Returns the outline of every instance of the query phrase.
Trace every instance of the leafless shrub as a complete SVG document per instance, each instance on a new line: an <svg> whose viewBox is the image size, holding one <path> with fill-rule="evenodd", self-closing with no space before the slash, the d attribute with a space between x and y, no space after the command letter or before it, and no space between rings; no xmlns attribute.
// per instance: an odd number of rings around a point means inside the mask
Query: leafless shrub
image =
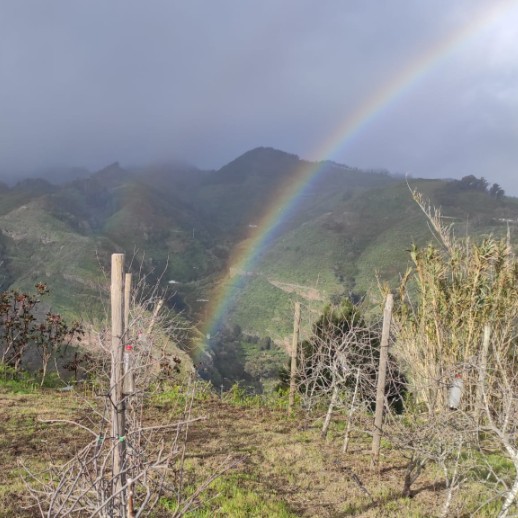
<svg viewBox="0 0 518 518"><path fill-rule="evenodd" d="M447 491L441 516L446 516L454 494L468 478L475 468L473 460L467 452L476 447L477 441L477 428L471 416L463 412L446 410L431 416L428 412L406 406L402 414L397 415L388 412L386 416L385 438L390 442L391 447L397 450L406 460L406 467L402 483L402 496L410 498L413 494L413 486L423 472L430 466L436 466L443 475L443 486Z"/></svg>
<svg viewBox="0 0 518 518"><path fill-rule="evenodd" d="M333 411L343 411L346 415L346 430L344 438L344 450L347 450L351 430L353 426L354 417L358 412L363 413L373 408L375 401L380 338L379 324L367 325L361 315L360 310L346 301L342 306L328 308L314 326L311 336L301 345L299 356L299 389L303 406L308 414L325 411L322 429L322 437L327 435ZM400 390L402 386L399 371L392 357L390 363L385 393L388 404L393 405L402 397Z"/></svg>
<svg viewBox="0 0 518 518"><path fill-rule="evenodd" d="M149 515L162 497L176 503L175 508L168 516L179 517L196 504L202 491L218 476L235 465L239 461L229 456L212 475L198 482L194 494L185 493L185 462L187 434L190 424L205 418L193 416L193 403L196 391L196 382L192 381L184 410L178 419L167 424L146 426L141 415L134 411L125 437L113 437L109 436L110 424L107 420L109 409L105 407L100 418L99 426L95 428L72 422L66 423L87 430L93 438L73 459L63 465L53 466L43 473L36 474L27 469L29 476L26 486L36 502L42 516L49 517L83 516L116 517L136 517ZM126 491L127 497L122 509L116 502L122 497L117 491L111 466L114 452L123 440L126 450L126 464L121 467L125 482L120 491Z"/></svg>
<svg viewBox="0 0 518 518"><path fill-rule="evenodd" d="M510 337L497 333L492 333L488 351L489 360L483 369L480 386L482 397L482 418L480 424L482 448L487 447L488 438L493 442L499 444L503 452L512 463L514 467L514 476L513 480L507 480L494 470L488 462L488 466L498 483L497 488L504 496L504 502L498 518L507 517L518 495L518 360L516 346L516 337Z"/></svg>
<svg viewBox="0 0 518 518"><path fill-rule="evenodd" d="M28 476L27 489L34 498L42 516L51 517L84 516L109 518L149 516L163 496L174 502L174 510L169 511L169 516L181 516L198 502L200 494L215 477L237 463L229 457L214 474L205 480L197 481L195 490L187 495L185 489L185 461L187 434L190 424L204 418L193 414L197 384L194 373L185 365L187 356L177 346L188 332L181 319L167 310L163 303L164 297L157 291L136 287L126 316L127 326L122 339L128 355L123 381L132 378L132 383L124 385L122 400L116 403L116 392L110 381L110 365L117 361L112 352L106 331L88 330L90 350L88 354L89 368L94 368L96 403L86 399L91 411L84 422L67 421L67 425L80 428L88 432L93 438L65 465L53 466L44 473L37 474L27 469ZM184 408L175 416L155 424L148 421L147 410L150 397L159 390L164 376L184 387ZM113 436L113 408L117 408L125 431L124 436ZM115 455L124 462L115 468Z"/></svg>

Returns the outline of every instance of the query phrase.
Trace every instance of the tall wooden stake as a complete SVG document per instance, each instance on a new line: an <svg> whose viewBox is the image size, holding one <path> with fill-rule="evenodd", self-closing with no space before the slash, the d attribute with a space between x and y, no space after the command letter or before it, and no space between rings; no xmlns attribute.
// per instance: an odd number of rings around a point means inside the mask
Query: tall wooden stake
<svg viewBox="0 0 518 518"><path fill-rule="evenodd" d="M112 407L112 440L116 442L113 449L113 479L114 483L113 494L117 495L114 499L114 506L120 510L120 517L125 515L125 493L123 489L125 485L125 476L123 472L125 468L125 407L122 392L122 371L124 324L123 320L124 298L124 281L123 276L124 254L112 254L111 261L111 325L112 343L111 388L110 392Z"/></svg>
<svg viewBox="0 0 518 518"><path fill-rule="evenodd" d="M476 389L476 396L474 412L475 412L475 422L478 424L483 406L483 399L485 388L487 369L487 364L491 334L491 326L487 322L484 326L482 348L479 360L479 364L478 381Z"/></svg>
<svg viewBox="0 0 518 518"><path fill-rule="evenodd" d="M124 341L125 343L123 357L123 394L126 396L134 393L134 373L132 369L134 352L133 351L134 344L130 343L131 338L129 335L130 326L129 325L129 316L131 295L132 283L132 273L125 273L124 292Z"/></svg>
<svg viewBox="0 0 518 518"><path fill-rule="evenodd" d="M127 336L129 327L129 316L131 296L132 282L132 273L126 273L124 280L124 329Z"/></svg>
<svg viewBox="0 0 518 518"><path fill-rule="evenodd" d="M326 415L321 432L321 436L324 440L327 436L328 430L330 425L333 412L338 396L338 386L335 377L333 373L332 386L332 393L330 401Z"/></svg>
<svg viewBox="0 0 518 518"><path fill-rule="evenodd" d="M372 446L372 466L374 467L378 464L381 438L382 432L385 395L386 373L388 361L388 354L389 340L393 303L393 298L392 294L388 294L386 299L383 317L382 337L381 339L379 364L377 384L376 401L374 428Z"/></svg>
<svg viewBox="0 0 518 518"><path fill-rule="evenodd" d="M355 404L358 392L361 372L358 366L356 375L355 388L353 394L349 411L348 416L344 438L343 447L342 449L343 453L347 453L350 436L351 425L354 412L355 408Z"/></svg>
<svg viewBox="0 0 518 518"><path fill-rule="evenodd" d="M300 303L296 301L295 305L294 322L292 343L291 350L291 364L290 379L289 402L288 413L292 414L295 399L296 389L297 360L298 345L300 329L300 322L301 314Z"/></svg>

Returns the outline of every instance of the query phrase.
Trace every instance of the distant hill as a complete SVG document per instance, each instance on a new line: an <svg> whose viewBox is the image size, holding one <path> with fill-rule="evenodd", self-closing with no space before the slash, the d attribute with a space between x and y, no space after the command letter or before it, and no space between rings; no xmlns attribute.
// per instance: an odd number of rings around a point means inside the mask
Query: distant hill
<svg viewBox="0 0 518 518"><path fill-rule="evenodd" d="M446 221L454 226L457 235L505 234L509 224L513 238L518 220L518 199L495 200L485 193L459 189L456 181L436 180L405 180L372 176L370 180L378 179L378 186L372 185L365 189L357 185L352 192L345 186L319 204L315 202L306 220L300 215L298 221L272 244L263 255L254 274L241 292L230 322L240 324L245 331L254 333L259 331L288 344L291 331L291 318L294 300L299 300L317 312L324 302L337 301L344 296L358 300L367 297L373 304L378 293L378 280L387 281L395 286L409 261L408 250L412 243L423 244L434 239L424 215L412 199L409 186L423 193L434 206L441 209Z"/></svg>
<svg viewBox="0 0 518 518"><path fill-rule="evenodd" d="M114 163L91 175L78 169L72 180L54 183L46 179L26 179L11 187L0 183L0 254L3 288L13 286L27 289L40 280L51 286L51 307L68 315L100 314L108 283L101 272L108 270L110 253L123 250L131 259L134 270L175 290L169 303L196 322L205 315L206 303L224 283L234 283L232 312L226 316L229 325L238 326L247 336L272 337L279 345L289 340L293 302L300 299L317 315L324 304L347 296L360 299L376 292L376 276L395 285L408 260L407 250L412 242L423 243L432 238L425 218L411 198L409 186L422 192L454 225L457 233L505 233L509 224L512 237L518 220L518 200L498 194L497 198L471 181L409 179L393 176L384 171L364 171L331 162L312 163L274 148L258 148L248 151L217 171L206 171L187 164L165 164L129 170ZM305 173L318 172L255 262L252 272L239 272L230 261L236 249L246 247L251 233L281 190L289 190Z"/></svg>

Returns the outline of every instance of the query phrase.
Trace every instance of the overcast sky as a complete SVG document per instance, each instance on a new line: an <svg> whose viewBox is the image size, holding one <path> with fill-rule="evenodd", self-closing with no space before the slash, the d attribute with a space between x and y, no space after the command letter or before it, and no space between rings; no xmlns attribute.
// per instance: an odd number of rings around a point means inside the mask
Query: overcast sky
<svg viewBox="0 0 518 518"><path fill-rule="evenodd" d="M501 184L510 195L518 193L518 1L477 0L0 0L0 175L66 164L96 169L116 160L127 166L174 159L183 159L204 168L218 168L254 146L271 146L309 158L328 158L353 166L386 168L392 171L427 177L457 177L473 174ZM381 100L364 123L342 138L336 137L353 114L377 95ZM407 73L408 79L388 96L385 89ZM415 76L406 72L412 64L428 63Z"/></svg>

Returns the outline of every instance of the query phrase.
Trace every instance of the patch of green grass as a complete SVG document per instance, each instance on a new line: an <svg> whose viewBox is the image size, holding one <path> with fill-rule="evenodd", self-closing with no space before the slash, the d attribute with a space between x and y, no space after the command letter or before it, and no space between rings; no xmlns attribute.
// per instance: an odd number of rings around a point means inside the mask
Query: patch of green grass
<svg viewBox="0 0 518 518"><path fill-rule="evenodd" d="M31 394L38 390L38 384L34 376L24 371L16 371L11 367L0 364L0 391L4 392L20 394Z"/></svg>
<svg viewBox="0 0 518 518"><path fill-rule="evenodd" d="M249 393L246 387L243 386L238 383L234 383L229 391L223 394L223 398L226 402L237 406L246 407L254 406L253 404L257 399L255 395Z"/></svg>
<svg viewBox="0 0 518 518"><path fill-rule="evenodd" d="M152 399L153 403L158 404L163 404L165 403L178 405L184 407L187 400L187 395L184 387L179 385L175 385L173 386L168 386L163 389L158 391L153 395Z"/></svg>
<svg viewBox="0 0 518 518"><path fill-rule="evenodd" d="M419 504L410 499L398 498L384 505L383 512L385 516L403 516L406 518L430 518L428 512L423 510L419 509Z"/></svg>
<svg viewBox="0 0 518 518"><path fill-rule="evenodd" d="M235 383L228 392L223 393L222 397L225 402L238 407L247 408L267 408L273 410L286 410L288 407L288 395L287 391L273 391L262 394L256 394L252 393L244 386L238 383Z"/></svg>
<svg viewBox="0 0 518 518"><path fill-rule="evenodd" d="M165 405L182 409L184 408L192 396L192 387L187 384L176 384L174 385L168 384L164 386L156 386L151 388L152 395L151 400L153 404L160 405ZM194 403L202 403L207 401L214 397L214 391L212 385L208 382L197 380L194 393Z"/></svg>
<svg viewBox="0 0 518 518"><path fill-rule="evenodd" d="M246 486L255 482L249 475L243 474L223 476L217 479L210 485L205 494L201 499L201 503L198 508L187 512L184 516L188 518L210 518L218 516L225 517L246 518L251 517L291 518L296 516L288 508L284 502L274 500L269 496L265 496ZM178 501L163 498L160 502L162 509L173 512L178 510Z"/></svg>
<svg viewBox="0 0 518 518"><path fill-rule="evenodd" d="M14 368L0 364L0 391L16 394L33 394L38 392L40 388L55 389L63 387L64 383L63 379L54 371L48 372L42 385L41 382L41 377L33 373L23 370L16 371Z"/></svg>
<svg viewBox="0 0 518 518"><path fill-rule="evenodd" d="M501 479L512 481L514 477L515 471L514 465L510 459L501 453L490 453L482 454L476 451L469 452L475 461L476 459L476 468L472 470L471 477L474 480L485 480L495 482Z"/></svg>
<svg viewBox="0 0 518 518"><path fill-rule="evenodd" d="M474 516L482 518L492 518L499 515L503 502L503 500L490 491L487 485L475 481L468 485L464 485L456 496L461 501L459 505L465 513L461 516Z"/></svg>

